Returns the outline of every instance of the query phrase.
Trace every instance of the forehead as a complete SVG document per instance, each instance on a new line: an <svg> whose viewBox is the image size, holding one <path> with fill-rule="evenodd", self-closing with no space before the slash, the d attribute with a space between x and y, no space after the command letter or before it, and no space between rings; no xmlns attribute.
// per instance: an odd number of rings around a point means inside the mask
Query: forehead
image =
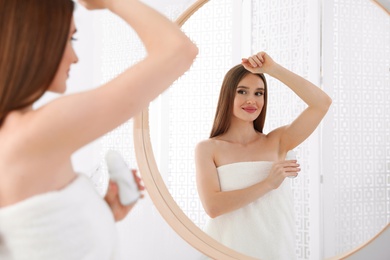
<svg viewBox="0 0 390 260"><path fill-rule="evenodd" d="M262 79L257 75L251 74L253 73L248 73L242 78L237 87L241 87L258 88L264 88L264 83Z"/></svg>

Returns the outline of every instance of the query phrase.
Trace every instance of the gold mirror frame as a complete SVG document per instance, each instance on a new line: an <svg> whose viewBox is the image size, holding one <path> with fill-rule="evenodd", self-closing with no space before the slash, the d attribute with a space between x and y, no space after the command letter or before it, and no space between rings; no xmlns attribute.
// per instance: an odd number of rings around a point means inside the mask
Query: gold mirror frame
<svg viewBox="0 0 390 260"><path fill-rule="evenodd" d="M136 158L138 165L144 184L147 189L148 193L157 209L165 220L175 231L179 235L192 246L204 254L214 259L233 260L233 259L252 260L256 259L242 254L223 245L209 236L193 223L176 203L166 186L159 171L154 155L151 143L149 123L149 115L148 108L134 118L134 130L133 134ZM330 260L343 259L348 257L352 257L365 247L370 245L380 236L390 229L390 223L374 237L368 241L352 250L328 259ZM181 27L196 11L210 0L198 0L181 14L175 22Z"/></svg>

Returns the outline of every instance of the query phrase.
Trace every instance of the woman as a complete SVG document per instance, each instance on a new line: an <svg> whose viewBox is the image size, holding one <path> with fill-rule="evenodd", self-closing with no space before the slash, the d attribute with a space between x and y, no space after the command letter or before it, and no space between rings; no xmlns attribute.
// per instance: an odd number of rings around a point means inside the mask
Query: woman
<svg viewBox="0 0 390 260"><path fill-rule="evenodd" d="M33 103L47 91L64 94L70 66L78 61L72 46L73 35L76 31L73 16L74 3L70 0L0 0L0 198L0 259L115 259L116 240L115 221L124 218L133 205L127 206L120 204L118 197L118 187L112 183L104 201L85 177L74 172L70 160L72 153L92 141L117 127L139 112L189 68L197 54L197 48L180 30L176 25L140 1L134 0L91 0L79 1L88 9L108 9L128 23L138 34L148 53L144 59L101 87L89 91L61 97L36 110L32 108Z"/></svg>
<svg viewBox="0 0 390 260"><path fill-rule="evenodd" d="M205 211L211 218L204 230L218 241L244 254L265 260L272 259L295 259L293 207L288 183L284 181L286 177L296 177L300 169L296 160L285 160L286 154L305 140L315 130L328 110L332 100L323 91L308 81L286 69L272 60L264 51L242 60L242 63L232 68L225 76L222 86L214 122L210 137L197 145L195 153L198 192ZM263 72L281 81L300 97L308 106L291 124L280 127L268 133L263 133L267 102L267 84Z"/></svg>

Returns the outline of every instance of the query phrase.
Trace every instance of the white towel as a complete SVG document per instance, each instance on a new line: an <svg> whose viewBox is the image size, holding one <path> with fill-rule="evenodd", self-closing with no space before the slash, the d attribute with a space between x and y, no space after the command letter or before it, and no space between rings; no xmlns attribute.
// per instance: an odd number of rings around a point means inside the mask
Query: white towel
<svg viewBox="0 0 390 260"><path fill-rule="evenodd" d="M90 259L95 260L116 259L115 250L116 252L117 236L115 222L111 211L103 199L96 191L89 179L80 174L74 181L62 190L50 192L32 197L18 203L0 209L0 259L33 260L54 260Z"/></svg>
<svg viewBox="0 0 390 260"><path fill-rule="evenodd" d="M279 188L269 192L253 202L243 207L212 219L209 219L204 228L205 232L218 241L227 246L239 252L253 257L257 259L270 260L291 260L296 259L295 252L295 227L294 212L292 194L289 183L291 179L286 179ZM220 183L222 191L228 191L246 188L259 182L267 177L272 167L273 162L257 161L253 162L240 162L224 165L217 168Z"/></svg>

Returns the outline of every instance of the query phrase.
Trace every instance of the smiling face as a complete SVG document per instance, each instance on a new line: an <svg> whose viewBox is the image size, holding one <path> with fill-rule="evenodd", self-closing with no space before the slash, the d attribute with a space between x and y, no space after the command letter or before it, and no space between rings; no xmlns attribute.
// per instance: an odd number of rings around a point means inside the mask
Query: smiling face
<svg viewBox="0 0 390 260"><path fill-rule="evenodd" d="M76 32L75 23L74 24L74 19L72 17L71 22L70 29L65 49L62 59L54 78L48 90L52 92L59 93L64 93L66 90L66 82L69 76L70 66L75 63L77 63L78 59L73 47L72 41L74 40L73 36Z"/></svg>
<svg viewBox="0 0 390 260"><path fill-rule="evenodd" d="M233 113L233 117L235 117L245 121L254 121L260 114L264 105L264 96L265 88L263 80L259 76L249 73L244 76L237 86L234 101Z"/></svg>
<svg viewBox="0 0 390 260"><path fill-rule="evenodd" d="M267 82L264 74L252 74L244 68L243 64L238 64L230 69L226 74L222 83L216 112L212 129L210 134L210 138L221 135L227 132L230 127L233 120L241 120L252 121L254 129L262 134L266 116L268 91L267 90ZM245 98L248 94L255 98L251 101L256 101L254 105L250 101L246 102Z"/></svg>

